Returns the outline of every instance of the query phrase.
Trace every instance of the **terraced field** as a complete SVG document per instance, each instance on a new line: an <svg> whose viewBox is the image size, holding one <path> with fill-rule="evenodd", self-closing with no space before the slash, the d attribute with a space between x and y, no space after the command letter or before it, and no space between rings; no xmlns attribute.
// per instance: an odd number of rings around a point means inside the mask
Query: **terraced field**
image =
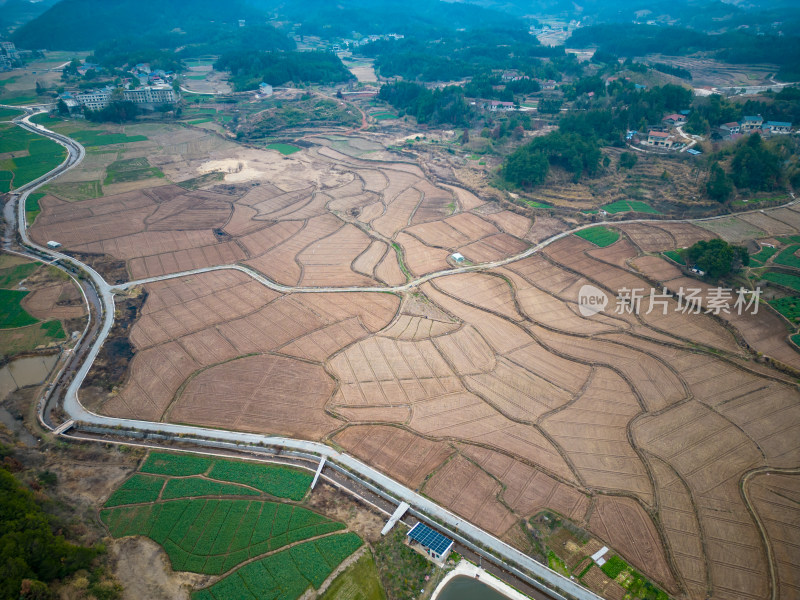
<svg viewBox="0 0 800 600"><path fill-rule="evenodd" d="M761 489L752 502L739 492L741 481L755 469L791 469L800 464L800 354L789 336L797 331L763 302L756 313L710 312L713 284L692 278L660 255L718 235L737 242L798 234L800 210L790 207L699 223L604 224L558 240L534 255L499 268L437 277L400 294L389 287L452 266L456 251L473 264L515 256L554 227L553 221L529 218L487 203L467 190L429 180L417 164L389 159L362 139L375 161L345 153L340 139L288 154L249 150L246 158L269 175L248 180L249 166L226 163L224 186L193 190L164 185L72 203L46 195L31 232L35 240L59 239L69 250L110 256L124 264L131 280L241 262L282 285L329 289L323 293L276 292L240 271L220 270L143 284L146 299L128 334L134 355L124 381L114 393L95 389L100 412L120 417L179 422L332 442L522 549L534 547L519 524L548 509L590 532L618 556L632 594L646 594L640 573L671 597L703 600L708 596L744 600L792 596L792 568L770 568L771 547L791 548L776 535L794 514L769 509L774 488ZM291 528L259 532L258 558L229 542L224 553L198 532L177 540L164 533L163 519L191 494L205 495L197 514L227 532L236 515L279 514L272 496L289 493L280 486L268 489L223 467L187 459L179 466L149 462L103 513L112 530L160 537L179 566L230 574L196 596L201 598L248 597L245 589L292 598L327 575L322 561L319 572L307 570L305 557L340 552L321 543L335 538L350 549L345 533L316 533L326 523L298 526L305 533L288 549ZM617 200L631 208L634 200L655 207L682 194L681 179L650 159L618 177L630 190ZM760 254L756 260L787 273L797 268L797 240L788 239L774 255ZM609 296L606 310L586 317L578 308L579 290L589 283ZM663 197L638 196L636 189L655 179L665 181ZM640 310L634 313L617 295L623 290L642 290ZM790 498L798 497L797 478L787 477L779 485ZM698 288L698 311L685 310L686 292ZM584 583L609 581L602 570L589 568ZM344 286L368 286L371 291L335 291ZM763 512L770 524L762 529L754 517ZM252 562L233 570L245 551Z"/></svg>

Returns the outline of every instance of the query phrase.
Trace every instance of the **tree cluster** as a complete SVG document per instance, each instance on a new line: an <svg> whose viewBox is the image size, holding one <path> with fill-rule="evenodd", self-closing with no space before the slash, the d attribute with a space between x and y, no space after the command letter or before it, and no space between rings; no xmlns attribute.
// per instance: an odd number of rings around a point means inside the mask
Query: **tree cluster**
<svg viewBox="0 0 800 600"><path fill-rule="evenodd" d="M375 58L375 65L382 76L389 77L399 76L408 81L448 81L466 78L476 79L493 77L492 71L514 70L531 78L541 77L554 78L564 72L579 73L584 69L573 56L564 54L564 49L541 46L537 39L521 28L505 29L486 29L457 32L440 32L425 39L417 35L398 40L379 40L359 48L355 51L364 56ZM506 84L513 93L524 93L523 89L533 84L520 82ZM539 58L552 58L547 63ZM521 88L519 92L513 91L515 87Z"/></svg>
<svg viewBox="0 0 800 600"><path fill-rule="evenodd" d="M654 70L683 79L692 80L692 75L689 70L678 66L661 63L655 63L650 65Z"/></svg>
<svg viewBox="0 0 800 600"><path fill-rule="evenodd" d="M600 165L601 153L599 144L594 137L585 138L578 134L570 132L554 131L545 136L535 138L529 143L515 150L506 160L501 170L501 176L507 182L518 187L529 188L543 183L551 166L559 166L572 174L575 182L584 176L591 176L597 173Z"/></svg>
<svg viewBox="0 0 800 600"><path fill-rule="evenodd" d="M455 86L448 86L444 88L431 90L419 84L403 81L382 86L378 97L396 108L400 113L415 117L419 123L438 125L467 126L474 112L465 99L463 87Z"/></svg>
<svg viewBox="0 0 800 600"><path fill-rule="evenodd" d="M783 182L780 156L765 144L759 134L755 133L749 136L745 142L740 144L736 150L731 165L731 177L737 188L755 191L771 191L779 188Z"/></svg>
<svg viewBox="0 0 800 600"><path fill-rule="evenodd" d="M700 269L705 272L708 277L715 280L727 276L741 267L749 265L749 254L745 247L730 244L718 238L707 241L702 239L682 252L688 264L695 265Z"/></svg>
<svg viewBox="0 0 800 600"><path fill-rule="evenodd" d="M120 123L134 120L140 113L139 109L135 103L129 101L113 100L106 107L95 111L85 108L84 113L86 119L95 122L107 122Z"/></svg>
<svg viewBox="0 0 800 600"><path fill-rule="evenodd" d="M54 523L37 502L32 493L23 487L7 469L0 466L0 598L49 598L49 591L45 584L69 575L80 569L88 568L100 549L71 544L61 535L54 534Z"/></svg>
<svg viewBox="0 0 800 600"><path fill-rule="evenodd" d="M320 51L310 52L256 52L241 50L223 54L213 67L217 70L231 71L231 79L237 91L256 89L262 81L274 85L280 85L288 82L303 83L334 84L351 80L354 77L335 54Z"/></svg>

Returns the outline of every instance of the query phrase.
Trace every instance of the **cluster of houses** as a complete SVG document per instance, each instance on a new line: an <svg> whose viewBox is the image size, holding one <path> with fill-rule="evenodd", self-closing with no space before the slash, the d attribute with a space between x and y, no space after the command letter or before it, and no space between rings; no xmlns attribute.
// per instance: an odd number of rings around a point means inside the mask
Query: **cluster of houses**
<svg viewBox="0 0 800 600"><path fill-rule="evenodd" d="M175 76L174 72L157 69L151 69L148 63L139 63L129 69L130 77L123 78L121 87L107 86L95 89L67 92L60 95L59 99L63 101L71 112L77 112L84 109L96 111L106 108L112 100L128 101L147 109L153 109L159 106L176 104L180 99L180 94L171 86ZM99 73L104 69L100 66L92 63L84 62L78 69L78 73L83 75L92 70Z"/></svg>
<svg viewBox="0 0 800 600"><path fill-rule="evenodd" d="M397 40L405 38L404 34L390 33L388 34L377 34L369 35L357 40L349 39L344 40L340 43L331 44L330 51L334 52L338 52L363 46L379 40Z"/></svg>
<svg viewBox="0 0 800 600"><path fill-rule="evenodd" d="M750 115L744 116L740 122L725 123L719 127L724 140L734 140L744 135L757 132L766 138L773 135L788 134L792 132L792 123L777 121L764 121L761 115ZM682 150L687 146L688 140L672 133L671 128L678 127L687 123L689 111L685 110L678 113L667 115L663 120L663 126L659 126L650 128L646 137L641 139L641 143L658 148L669 150ZM627 140L631 141L636 132L628 132Z"/></svg>
<svg viewBox="0 0 800 600"><path fill-rule="evenodd" d="M684 110L679 113L675 113L665 116L662 122L663 125L649 128L646 138L642 139L641 143L661 149L679 151L684 149L688 143L684 138L671 133L671 128L683 125L687 122L690 110ZM628 132L626 139L630 141L637 132Z"/></svg>
<svg viewBox="0 0 800 600"><path fill-rule="evenodd" d="M20 55L13 42L5 41L0 41L0 71L5 71L10 70L19 65Z"/></svg>
<svg viewBox="0 0 800 600"><path fill-rule="evenodd" d="M766 137L779 134L789 134L792 130L792 123L788 122L774 121L764 121L761 115L753 115L749 116L744 116L742 120L738 122L732 122L721 125L720 129L723 139L736 139L740 136L757 132Z"/></svg>

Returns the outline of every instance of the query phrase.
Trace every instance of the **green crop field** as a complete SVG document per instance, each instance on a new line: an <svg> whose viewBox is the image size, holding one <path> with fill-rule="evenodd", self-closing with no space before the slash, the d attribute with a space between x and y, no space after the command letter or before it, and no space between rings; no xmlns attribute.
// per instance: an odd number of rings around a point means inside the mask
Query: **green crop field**
<svg viewBox="0 0 800 600"><path fill-rule="evenodd" d="M139 470L146 473L177 476L181 476L198 475L206 473L215 460L210 457L206 457L189 454L173 454L157 452L151 452L145 462Z"/></svg>
<svg viewBox="0 0 800 600"><path fill-rule="evenodd" d="M133 535L144 535L154 540L165 548L174 569L209 574L219 574L229 570L244 561L278 549L289 544L343 529L344 525L329 520L302 507L259 500L195 499L178 499L151 504L104 509L100 514L114 537Z"/></svg>
<svg viewBox="0 0 800 600"><path fill-rule="evenodd" d="M679 251L675 250L671 250L661 253L669 259L681 265L685 265L685 262Z"/></svg>
<svg viewBox="0 0 800 600"><path fill-rule="evenodd" d="M551 205L548 204L543 202L530 200L525 200L525 203L533 208L551 208Z"/></svg>
<svg viewBox="0 0 800 600"><path fill-rule="evenodd" d="M38 97L34 94L34 90L30 90L32 93L6 97L2 97L2 99L0 99L0 103L8 105L25 105L35 103L39 101Z"/></svg>
<svg viewBox="0 0 800 600"><path fill-rule="evenodd" d="M313 477L309 473L278 465L268 465L236 462L220 460L216 462L209 473L209 477L220 480L245 484L253 487L273 496L295 500L301 500L308 490Z"/></svg>
<svg viewBox="0 0 800 600"><path fill-rule="evenodd" d="M620 557L615 555L605 562L601 569L610 579L616 579L620 585L626 589L628 593L625 598L648 600L669 600L668 595L654 585L646 578L631 567ZM624 573L623 577L617 578Z"/></svg>
<svg viewBox="0 0 800 600"><path fill-rule="evenodd" d="M732 206L736 207L749 208L755 209L762 205L769 203L788 202L790 198L787 196L774 196L776 197L752 199L748 200L738 199L732 201Z"/></svg>
<svg viewBox="0 0 800 600"><path fill-rule="evenodd" d="M638 200L621 200L609 204L602 207L602 209L609 213L614 214L624 212L635 212L651 214L661 214L661 213L646 203Z"/></svg>
<svg viewBox="0 0 800 600"><path fill-rule="evenodd" d="M27 262L4 268L0 269L0 288L9 289L13 289L24 279L31 275L41 264L37 262Z"/></svg>
<svg viewBox="0 0 800 600"><path fill-rule="evenodd" d="M281 465L242 462L185 454L174 454L159 452L152 452L140 469L141 472L176 476L203 475L216 480L233 483L239 483L255 488L272 496L299 501L304 497L313 478L309 473Z"/></svg>
<svg viewBox="0 0 800 600"><path fill-rule="evenodd" d="M196 455L152 452L134 475L114 492L99 515L114 537L137 535L149 537L164 548L174 570L217 576L235 570L209 587L192 593L194 599L247 598L269 598L296 599L311 587L318 589L341 562L363 545L362 540L354 533L342 532L344 525L301 506L288 502L277 502L262 498L221 498L217 496L240 495L261 496L261 492L238 484L246 484L273 493L281 491L285 497L304 498L312 475L281 465L264 465ZM212 481L199 475L228 481Z"/></svg>
<svg viewBox="0 0 800 600"><path fill-rule="evenodd" d="M268 556L248 564L208 588L192 593L193 600L220 600L234 598L245 600L291 600L299 597L310 587L317 589L340 563L358 549L363 543L355 533L346 533L304 543L287 550Z"/></svg>
<svg viewBox="0 0 800 600"><path fill-rule="evenodd" d="M7 255L0 255L2 259L0 271L0 306L4 307L0 314L0 355L10 356L45 345L55 340L62 340L66 338L66 334L60 321L56 320L41 322L22 308L21 302L29 292L15 289L21 281L30 276L40 267L41 263L28 261Z"/></svg>
<svg viewBox="0 0 800 600"><path fill-rule="evenodd" d="M47 194L40 192L35 192L28 195L26 199L25 209L26 213L26 221L30 226L41 211L39 204L39 200Z"/></svg>
<svg viewBox="0 0 800 600"><path fill-rule="evenodd" d="M144 535L163 545L169 556L174 569L210 574L220 574L247 560L295 542L341 530L344 526L301 507L259 500L197 499L179 499L138 506L123 506L102 510L101 517L115 537L131 535Z"/></svg>
<svg viewBox="0 0 800 600"><path fill-rule="evenodd" d="M607 247L614 243L619 239L620 235L618 231L602 226L596 226L576 232L575 235L584 239L600 247Z"/></svg>
<svg viewBox="0 0 800 600"><path fill-rule="evenodd" d="M144 535L164 546L174 569L209 574L220 574L247 560L296 542L341 530L345 526L298 506L261 500L210 499L178 499L133 506L120 506L101 510L101 517L113 536ZM162 477L153 478L163 482Z"/></svg>
<svg viewBox="0 0 800 600"><path fill-rule="evenodd" d="M763 279L773 282L796 291L800 291L800 277L794 275L772 272L767 272L762 275Z"/></svg>
<svg viewBox="0 0 800 600"><path fill-rule="evenodd" d="M24 114L23 111L5 108L0 108L0 120L9 120L22 114Z"/></svg>
<svg viewBox="0 0 800 600"><path fill-rule="evenodd" d="M279 152L284 155L290 155L296 152L300 151L300 148L289 144L281 143L271 143L266 146L267 149L275 150Z"/></svg>
<svg viewBox="0 0 800 600"><path fill-rule="evenodd" d="M800 268L800 257L796 256L795 253L800 248L800 244L793 244L783 250L773 258L773 263L796 268Z"/></svg>
<svg viewBox="0 0 800 600"><path fill-rule="evenodd" d="M0 154L9 153L15 153L14 157L0 161L0 190L5 191L16 188L36 179L58 166L66 157L66 150L61 146L53 141L30 132L14 125L2 124L0 128Z"/></svg>
<svg viewBox="0 0 800 600"><path fill-rule="evenodd" d="M372 556L368 551L351 565L334 580L321 597L321 600L386 600L386 595L382 587L379 575Z"/></svg>
<svg viewBox="0 0 800 600"><path fill-rule="evenodd" d="M791 340L796 346L800 347L800 334L795 334L791 336Z"/></svg>
<svg viewBox="0 0 800 600"><path fill-rule="evenodd" d="M22 327L34 324L39 321L32 316L21 306L21 302L29 292L27 291L0 289L0 306L4 307L0 315L0 329L5 329Z"/></svg>
<svg viewBox="0 0 800 600"><path fill-rule="evenodd" d="M771 248L766 246L762 246L761 250L755 254L751 255L750 258L751 263L753 263L758 266L763 266L773 255L777 253L778 249L776 248Z"/></svg>
<svg viewBox="0 0 800 600"><path fill-rule="evenodd" d="M800 298L796 297L786 297L768 301L769 305L771 306L791 322L796 324L800 322Z"/></svg>
<svg viewBox="0 0 800 600"><path fill-rule="evenodd" d="M197 477L169 479L162 493L162 498L166 499L218 495L259 496L259 492L239 485L223 483Z"/></svg>
<svg viewBox="0 0 800 600"><path fill-rule="evenodd" d="M129 504L151 502L156 500L164 484L164 479L157 477L153 477L139 474L135 474L120 486L109 498L105 504L106 507L111 507Z"/></svg>

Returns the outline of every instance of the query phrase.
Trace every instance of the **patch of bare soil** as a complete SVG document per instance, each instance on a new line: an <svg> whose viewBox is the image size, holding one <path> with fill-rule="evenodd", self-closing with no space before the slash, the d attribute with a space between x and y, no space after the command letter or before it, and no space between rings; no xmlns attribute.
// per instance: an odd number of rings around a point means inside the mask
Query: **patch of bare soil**
<svg viewBox="0 0 800 600"><path fill-rule="evenodd" d="M116 259L109 255L96 253L88 253L69 251L62 251L66 254L73 257L90 266L96 271L110 284L120 284L129 281L129 275L126 266L125 261Z"/></svg>
<svg viewBox="0 0 800 600"><path fill-rule="evenodd" d="M188 599L192 588L206 586L213 577L185 572L174 572L162 547L150 539L141 537L128 537L111 541L108 546L115 576L124 588L122 600L167 600Z"/></svg>
<svg viewBox="0 0 800 600"><path fill-rule="evenodd" d="M141 309L147 297L147 293L143 291L132 291L128 297L118 300L116 304L116 312L114 324L108 336L90 370L83 385L82 398L87 407L91 409L97 406L99 402L105 399L107 393L122 382L135 351L129 339L130 331L135 321L139 318Z"/></svg>
<svg viewBox="0 0 800 600"><path fill-rule="evenodd" d="M337 490L328 483L320 482L306 500L306 506L334 520L344 522L348 528L370 542L374 542L380 539L380 532L384 524L384 520L381 516L344 493Z"/></svg>

